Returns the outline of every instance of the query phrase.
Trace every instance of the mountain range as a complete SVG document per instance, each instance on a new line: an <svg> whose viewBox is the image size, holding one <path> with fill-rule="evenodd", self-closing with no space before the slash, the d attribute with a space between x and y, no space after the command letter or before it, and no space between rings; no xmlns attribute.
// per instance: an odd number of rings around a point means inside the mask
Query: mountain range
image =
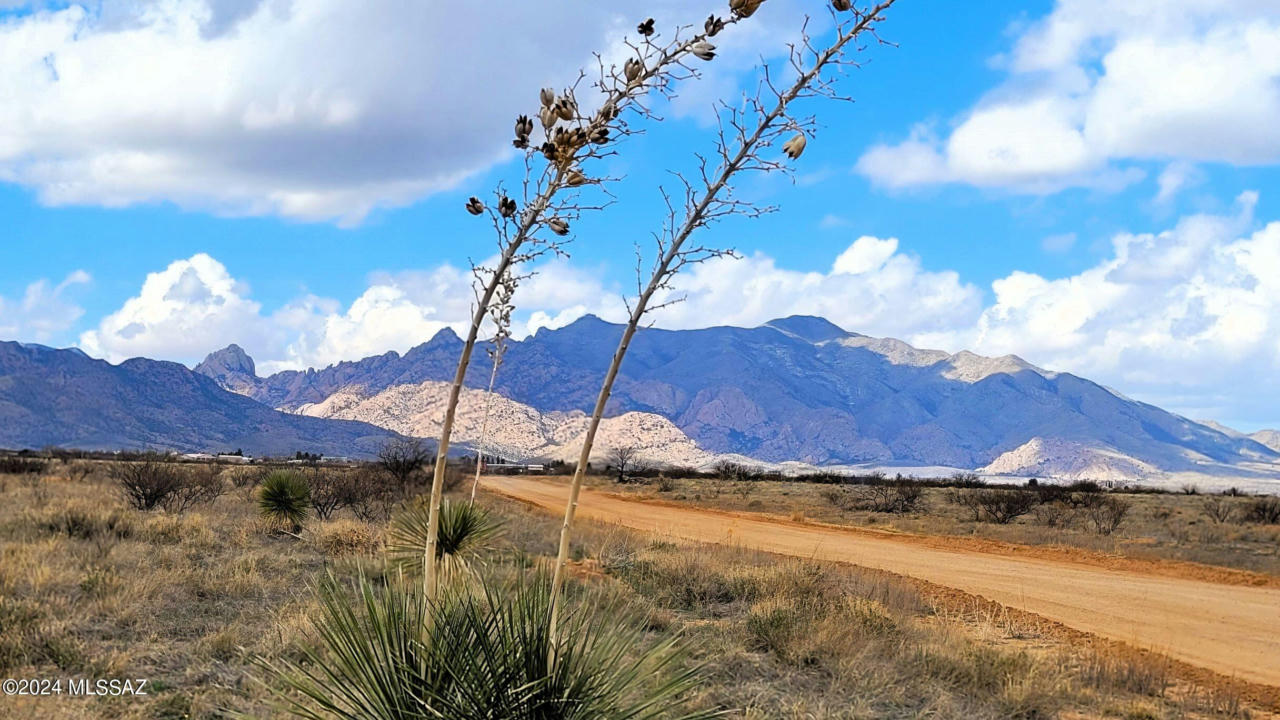
<svg viewBox="0 0 1280 720"><path fill-rule="evenodd" d="M186 452L230 452L238 448L251 455L291 455L300 450L334 456L370 456L395 433L383 428L360 422L322 419L281 412L242 395L227 391L213 380L176 363L135 358L116 365L89 357L77 349L58 350L31 344L0 342L0 448L39 448L50 445L95 450L138 449L174 450Z"/></svg>
<svg viewBox="0 0 1280 720"><path fill-rule="evenodd" d="M817 317L787 317L753 328L715 327L693 330L642 329L634 340L610 401L598 452L623 443L636 446L653 462L702 466L727 458L775 464L898 468L975 469L986 473L1044 477L1145 478L1194 474L1280 480L1280 433L1267 431L1246 435L1210 422L1189 420L1069 373L1045 371L1015 356L993 357L919 349L898 340L857 335ZM393 352L316 370L288 371L260 377L253 359L235 344L211 354L192 370L175 363L136 358L115 365L77 351L0 341L0 447L145 448L285 455L301 450L329 455L368 456L395 434L434 438L462 340L447 329L404 354ZM588 315L560 329L544 329L509 345L491 405L484 390L490 370L482 355L467 377L456 438L460 446L480 441L485 407L491 412L487 442L494 451L514 459L572 458L622 327Z"/></svg>
<svg viewBox="0 0 1280 720"><path fill-rule="evenodd" d="M1071 374L1046 371L1012 355L996 358L915 348L901 341L851 333L819 317L780 318L755 328L716 327L694 330L642 329L634 340L605 414L641 413L663 418L708 454L730 453L772 463L795 461L816 465L934 466L1048 476L1137 477L1173 473L1235 474L1259 477L1280 477L1280 450L1256 438L1181 417ZM461 339L445 330L402 355L394 352L324 368L257 376L251 358L235 345L212 354L194 370L268 406L330 418L358 418L406 432L426 432L434 426L408 423L407 416L440 400L461 348ZM540 415L580 413L590 408L623 327L587 315L562 329L542 329L523 341L511 341L496 388L501 396ZM490 370L483 361L473 365L466 385L483 389ZM517 442L535 456L543 442L530 436ZM345 393L343 403L325 402L337 393Z"/></svg>

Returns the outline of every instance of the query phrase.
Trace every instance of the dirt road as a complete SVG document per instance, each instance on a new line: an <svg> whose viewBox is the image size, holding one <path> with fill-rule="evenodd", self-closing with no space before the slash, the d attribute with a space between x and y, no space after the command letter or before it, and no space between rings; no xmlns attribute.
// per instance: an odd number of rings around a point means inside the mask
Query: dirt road
<svg viewBox="0 0 1280 720"><path fill-rule="evenodd" d="M1091 567L1043 559L1024 559L965 550L945 550L872 534L643 502L584 489L577 516L688 540L729 544L790 555L843 562L895 572L956 589L1057 621L1069 627L1163 653L1188 663L1251 682L1280 687L1280 589L1239 586ZM484 487L562 513L568 486L518 477L488 477Z"/></svg>

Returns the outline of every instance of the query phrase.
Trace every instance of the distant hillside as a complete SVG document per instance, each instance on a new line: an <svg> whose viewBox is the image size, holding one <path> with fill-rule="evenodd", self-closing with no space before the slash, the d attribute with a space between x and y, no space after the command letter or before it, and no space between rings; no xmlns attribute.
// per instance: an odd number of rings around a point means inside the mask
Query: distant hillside
<svg viewBox="0 0 1280 720"><path fill-rule="evenodd" d="M892 338L873 338L848 332L821 318L790 316L753 328L718 327L678 331L644 329L636 336L608 407L610 417L634 410L662 415L710 453L737 453L770 462L799 461L816 464L862 463L990 468L1011 474L1074 475L1093 472L1118 475L1152 472L1240 473L1272 477L1280 475L1280 453L1249 437L1236 437L1129 398L1075 375L1044 371L1014 356L997 358L919 349ZM498 384L500 394L543 413L589 410L623 327L590 316L511 344ZM357 387L365 397L396 386L450 379L462 342L447 329L402 356L394 352L324 368L255 378L234 351L215 353L195 371L216 376L236 367L235 389L272 406L288 409L321 402L342 389ZM467 384L483 388L489 372L483 361L474 365Z"/></svg>
<svg viewBox="0 0 1280 720"><path fill-rule="evenodd" d="M38 448L50 445L88 449L149 449L187 451L229 451L238 448L251 455L291 455L300 450L334 456L371 456L394 433L365 423L305 417L278 412L249 398L226 391L214 381L179 364L135 358L116 365L90 358L78 350L60 350L11 342L0 342L0 448Z"/></svg>

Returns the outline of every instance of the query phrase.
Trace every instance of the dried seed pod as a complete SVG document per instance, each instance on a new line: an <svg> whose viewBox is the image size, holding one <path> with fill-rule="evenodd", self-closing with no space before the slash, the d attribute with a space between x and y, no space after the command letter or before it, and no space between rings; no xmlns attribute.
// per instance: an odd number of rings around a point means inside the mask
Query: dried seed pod
<svg viewBox="0 0 1280 720"><path fill-rule="evenodd" d="M575 118L577 109L576 104L572 99L567 96L557 101L553 109L561 120L570 121Z"/></svg>
<svg viewBox="0 0 1280 720"><path fill-rule="evenodd" d="M716 46L704 40L695 43L690 46L689 51L696 57L705 61L711 61L715 56L715 52Z"/></svg>
<svg viewBox="0 0 1280 720"><path fill-rule="evenodd" d="M783 153L794 160L799 158L804 151L807 143L807 139L803 133L798 133L782 145Z"/></svg>
<svg viewBox="0 0 1280 720"><path fill-rule="evenodd" d="M498 210L501 215L506 218L510 218L516 213L517 207L515 201L504 195L499 201L498 206Z"/></svg>
<svg viewBox="0 0 1280 720"><path fill-rule="evenodd" d="M569 224L567 221L557 217L549 220L547 224L549 229L556 234L560 236L564 236L568 234L570 229Z"/></svg>
<svg viewBox="0 0 1280 720"><path fill-rule="evenodd" d="M513 141L513 146L519 149L527 149L529 146L529 140L528 136L517 136Z"/></svg>
<svg viewBox="0 0 1280 720"><path fill-rule="evenodd" d="M754 14L765 0L730 0L729 4L731 12L738 18L747 18Z"/></svg>
<svg viewBox="0 0 1280 720"><path fill-rule="evenodd" d="M477 216L483 213L485 209L484 203L476 197L472 196L465 205L467 211L474 216Z"/></svg>
<svg viewBox="0 0 1280 720"><path fill-rule="evenodd" d="M597 144L603 144L609 142L609 129L603 126L599 126L592 130L590 136L590 142Z"/></svg>
<svg viewBox="0 0 1280 720"><path fill-rule="evenodd" d="M541 151L547 160L553 162L557 161L557 149L555 144L551 142L545 142L541 147Z"/></svg>
<svg viewBox="0 0 1280 720"><path fill-rule="evenodd" d="M639 34L645 37L649 37L653 35L655 31L655 21L653 18L649 18L638 25L637 30Z"/></svg>
<svg viewBox="0 0 1280 720"><path fill-rule="evenodd" d="M716 35L725 28L724 20L714 15L709 16L704 25L704 30L707 37L712 37Z"/></svg>
<svg viewBox="0 0 1280 720"><path fill-rule="evenodd" d="M570 187L578 187L587 183L588 181L586 177L579 171L575 169L570 169L566 175L565 184Z"/></svg>
<svg viewBox="0 0 1280 720"><path fill-rule="evenodd" d="M544 129L549 129L554 126L558 119L558 116L555 110L551 107L543 107L539 113L540 119Z"/></svg>
<svg viewBox="0 0 1280 720"><path fill-rule="evenodd" d="M599 123L608 123L617 117L618 113L618 108L614 103L610 102L604 105L597 111L596 118Z"/></svg>
<svg viewBox="0 0 1280 720"><path fill-rule="evenodd" d="M624 73L625 77L629 83L636 83L643 73L645 68L643 62L636 58L629 58L624 65Z"/></svg>
<svg viewBox="0 0 1280 720"><path fill-rule="evenodd" d="M839 12L844 12L852 9L853 5L851 0L832 0L832 7Z"/></svg>
<svg viewBox="0 0 1280 720"><path fill-rule="evenodd" d="M543 88L540 92L540 100L543 107L549 107L554 104L556 97L554 90L550 88Z"/></svg>
<svg viewBox="0 0 1280 720"><path fill-rule="evenodd" d="M521 114L518 118L515 125L515 134L518 136L528 136L533 132L534 126L533 121L526 115Z"/></svg>

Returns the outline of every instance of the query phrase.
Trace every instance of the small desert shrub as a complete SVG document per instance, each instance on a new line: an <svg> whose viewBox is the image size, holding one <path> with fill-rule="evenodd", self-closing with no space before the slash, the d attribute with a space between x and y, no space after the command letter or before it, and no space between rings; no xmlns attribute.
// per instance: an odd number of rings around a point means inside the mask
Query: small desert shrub
<svg viewBox="0 0 1280 720"><path fill-rule="evenodd" d="M985 520L1001 524L1008 524L1017 518L1030 512L1041 500L1036 491L1025 489L1000 489L992 488L973 490L954 489L948 494L951 501L969 510L975 521Z"/></svg>
<svg viewBox="0 0 1280 720"><path fill-rule="evenodd" d="M468 560L489 548L502 532L502 523L481 506L471 503L445 500L440 507L436 557L442 560L446 568L452 565L465 569ZM418 501L403 509L393 517L388 533L388 556L392 563L408 572L421 572L425 553L429 521L429 506Z"/></svg>
<svg viewBox="0 0 1280 720"><path fill-rule="evenodd" d="M148 511L158 508L169 502L184 484L183 472L176 464L150 458L139 462L123 462L113 465L110 471L111 476L116 480L125 499L133 507L139 510Z"/></svg>
<svg viewBox="0 0 1280 720"><path fill-rule="evenodd" d="M1230 518L1233 512L1233 507L1231 502L1224 497L1218 496L1213 497L1206 497L1202 504L1202 513L1213 522L1219 524L1227 522Z"/></svg>
<svg viewBox="0 0 1280 720"><path fill-rule="evenodd" d="M910 483L894 483L881 485L870 485L859 488L853 500L855 507L874 512L901 514L914 512L918 509L922 496L921 486Z"/></svg>
<svg viewBox="0 0 1280 720"><path fill-rule="evenodd" d="M289 528L295 533L299 531L308 514L310 503L309 487L305 480L296 473L288 471L274 471L264 479L259 490L259 511L263 518L277 527Z"/></svg>
<svg viewBox="0 0 1280 720"><path fill-rule="evenodd" d="M448 592L436 602L425 602L414 584L379 586L362 579L354 597L330 577L320 588L321 613L316 625L322 648L303 647L303 660L258 663L274 681L268 684L289 716L309 718L334 717L387 718L429 717L510 719L555 718L565 720L687 718L711 716L687 713L687 698L700 680L695 670L679 670L681 655L675 639L652 643L639 623L621 622L608 606L569 605L560 623L560 641L553 654L549 629L550 580L540 576L504 587L485 585L480 593Z"/></svg>
<svg viewBox="0 0 1280 720"><path fill-rule="evenodd" d="M83 482L93 474L94 466L89 462L86 461L82 462L74 462L66 465L63 472L68 479L74 482Z"/></svg>
<svg viewBox="0 0 1280 720"><path fill-rule="evenodd" d="M189 469L182 473L179 484L168 498L161 502L167 511L182 513L195 506L212 503L226 491L221 475L222 469L216 466L200 466Z"/></svg>
<svg viewBox="0 0 1280 720"><path fill-rule="evenodd" d="M1131 506L1129 502L1113 496L1104 497L1100 502L1091 504L1085 511L1085 515L1093 530L1099 534L1110 535L1119 528L1129 511Z"/></svg>
<svg viewBox="0 0 1280 720"><path fill-rule="evenodd" d="M47 466L47 462L43 460L35 458L28 458L8 456L0 457L0 474L24 475L25 474L40 474L44 472Z"/></svg>
<svg viewBox="0 0 1280 720"><path fill-rule="evenodd" d="M1254 500L1247 507L1241 517L1248 522L1263 524L1280 524L1280 498L1274 497L1266 497Z"/></svg>
<svg viewBox="0 0 1280 720"><path fill-rule="evenodd" d="M1038 524L1048 527L1068 527L1075 523L1077 516L1075 509L1065 502L1059 501L1041 503L1033 509L1032 514Z"/></svg>
<svg viewBox="0 0 1280 720"><path fill-rule="evenodd" d="M655 481L656 486L659 492L670 492L674 491L676 486L674 480L664 474L659 474Z"/></svg>
<svg viewBox="0 0 1280 720"><path fill-rule="evenodd" d="M371 555L381 547L381 534L378 529L368 523L343 519L321 525L316 531L315 543L325 555L334 557L350 555Z"/></svg>

